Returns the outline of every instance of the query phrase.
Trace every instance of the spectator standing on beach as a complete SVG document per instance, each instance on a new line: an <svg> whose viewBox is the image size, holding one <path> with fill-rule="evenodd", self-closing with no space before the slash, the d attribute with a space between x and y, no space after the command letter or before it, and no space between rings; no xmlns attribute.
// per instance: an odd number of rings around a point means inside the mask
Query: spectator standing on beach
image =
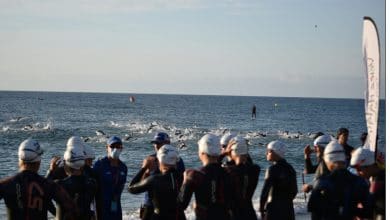
<svg viewBox="0 0 390 220"><path fill-rule="evenodd" d="M324 151L324 160L331 174L322 177L316 182L309 199L308 206L308 210L311 214L313 220L321 219L322 220L351 220L357 217L366 218L370 216L371 208L368 186L364 179L351 173L347 170L345 165L346 156L343 148L337 141L331 141L326 147Z"/></svg>
<svg viewBox="0 0 390 220"><path fill-rule="evenodd" d="M142 180L152 175L160 173L159 164L157 153L162 146L166 144L170 144L170 138L168 134L164 132L157 132L151 142L153 146L155 152L143 160L143 163L141 168L136 176L140 175ZM147 220L151 219L154 212L154 209L152 199L152 194L151 196L148 191L145 194L144 202L141 206L140 213L140 219ZM183 175L185 168L183 160L179 156L179 158L176 164L177 171ZM135 180L133 178L132 182Z"/></svg>
<svg viewBox="0 0 390 220"><path fill-rule="evenodd" d="M260 199L260 212L263 220L265 218L268 220L278 220L282 219L287 220L291 220L295 219L295 216L293 204L293 200L298 192L297 188L296 173L293 167L284 159L287 146L282 141L272 141L267 146L267 160L273 163L266 172L264 183Z"/></svg>
<svg viewBox="0 0 390 220"><path fill-rule="evenodd" d="M385 173L385 169L380 169L375 160L375 153L367 149L361 147L357 149L352 153L351 162L351 166L357 170L358 175L364 178L369 182L370 186L369 190L371 195L373 199L373 220L384 220L386 215L385 214L386 205L385 204L385 185L386 187L385 179L386 181Z"/></svg>
<svg viewBox="0 0 390 220"><path fill-rule="evenodd" d="M94 173L96 174L98 186L98 191L96 196L97 216L98 220L122 220L121 195L123 190L126 183L127 171L127 166L119 159L123 146L122 141L119 137L113 136L107 140L106 150L108 155L103 158L96 161L93 167Z"/></svg>
<svg viewBox="0 0 390 220"><path fill-rule="evenodd" d="M95 179L87 175L83 172L85 167L85 153L82 146L70 146L65 152L63 157L65 162L64 166L65 172L69 176L61 180L58 180L57 183L63 187L71 197L76 204L78 212L76 219L85 220L89 220L94 219L95 215L91 209L91 205L95 198L97 190L97 184ZM57 205L57 220L63 220L66 213L61 208L61 206Z"/></svg>
<svg viewBox="0 0 390 220"><path fill-rule="evenodd" d="M314 144L314 150L316 154L317 161L317 165L313 165L311 160L310 155L312 152L310 145L307 145L304 150L305 164L305 168L304 173L309 174L315 173L314 177L314 181L324 175L327 175L329 172L328 168L327 168L325 163L323 160L323 153L326 146L329 143L333 140L335 141L335 140L332 136L328 135L324 135L317 137L314 141L313 146ZM308 192L313 188L313 184L309 184L304 184L302 187L302 191L306 193Z"/></svg>
<svg viewBox="0 0 390 220"><path fill-rule="evenodd" d="M235 136L229 143L227 150L231 152L231 156L236 165L233 165L226 167L227 173L232 177L233 183L233 211L234 219L239 220L243 219L248 220L256 220L257 218L255 211L253 207L252 198L257 186L259 174L260 174L260 168L257 164L249 163L248 158L249 154L248 147L246 140L239 136Z"/></svg>
<svg viewBox="0 0 390 220"><path fill-rule="evenodd" d="M57 184L38 175L38 171L40 167L41 159L43 152L38 142L31 139L27 139L20 144L18 152L19 162L19 173L11 177L0 180L0 199L4 199L7 209L8 219L47 219L48 206L52 199L54 199L65 213L63 219L74 219L76 212L76 208L74 203L64 189Z"/></svg>
<svg viewBox="0 0 390 220"><path fill-rule="evenodd" d="M138 172L129 185L128 190L130 193L137 194L147 191L151 197L154 210L152 215L152 219L171 220L181 220L185 219L184 211L178 208L177 199L183 179L183 174L178 172L176 168L176 163L180 159L175 147L165 144L157 151L157 156L159 163L159 168L160 172L150 176L141 181L143 174L142 172Z"/></svg>
<svg viewBox="0 0 390 220"><path fill-rule="evenodd" d="M189 169L185 171L183 184L178 198L181 209L185 210L190 203L193 192L195 195L195 211L196 219L208 220L223 219L232 219L232 214L231 210L233 189L231 184L231 180L226 172L220 165L218 160L220 153L219 138L212 134L205 134L198 142L198 154L203 166L198 169Z"/></svg>

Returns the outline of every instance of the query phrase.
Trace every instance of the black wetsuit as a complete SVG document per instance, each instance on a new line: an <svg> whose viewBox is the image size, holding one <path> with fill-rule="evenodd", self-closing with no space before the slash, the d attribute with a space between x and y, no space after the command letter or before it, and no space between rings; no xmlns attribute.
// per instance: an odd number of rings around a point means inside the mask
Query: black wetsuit
<svg viewBox="0 0 390 220"><path fill-rule="evenodd" d="M128 190L130 193L137 194L148 191L149 195L152 199L154 211L151 217L152 219L171 220L181 220L185 219L184 211L179 208L177 202L177 198L183 179L182 173L180 173L175 169L171 169L166 172L153 175L150 176L141 181L144 172L138 172L129 185Z"/></svg>
<svg viewBox="0 0 390 220"><path fill-rule="evenodd" d="M59 180L58 183L60 185L66 190L77 206L78 210L78 214L77 219L84 220L90 220L94 214L91 210L91 204L95 197L97 190L97 184L95 179L84 175L78 176L70 176L62 180ZM64 213L60 206L57 205L57 219L64 220Z"/></svg>
<svg viewBox="0 0 390 220"><path fill-rule="evenodd" d="M373 198L374 204L373 203L374 209L374 219L385 219L385 211L386 207L385 202L385 194L386 194L385 190L386 186L385 181L386 179L385 174L385 170L381 170L377 176L373 177L371 182L370 183L370 192Z"/></svg>
<svg viewBox="0 0 390 220"><path fill-rule="evenodd" d="M232 219L232 214L231 210L232 202L232 194L233 188L231 180L225 170L221 167L219 163L211 163L197 170L186 170L186 178L184 181L178 198L180 206L183 210L186 209L191 199L193 193L195 193L196 206L195 209L196 219L201 220L205 219L209 220L222 219Z"/></svg>
<svg viewBox="0 0 390 220"><path fill-rule="evenodd" d="M294 169L285 159L281 159L270 166L266 172L265 179L260 199L260 212L265 212L267 220L291 220L295 219L293 204L293 200L296 195L298 190L297 188L296 173Z"/></svg>
<svg viewBox="0 0 390 220"><path fill-rule="evenodd" d="M68 176L65 171L64 165L64 161L62 159L59 163L58 161L58 166L53 170L48 170L46 176L47 179L52 181L61 180L67 178ZM97 176L92 168L87 165L86 164L83 168L83 174L96 180L97 180ZM55 217L56 213L56 209L55 205L51 202L49 205L49 210Z"/></svg>
<svg viewBox="0 0 390 220"><path fill-rule="evenodd" d="M352 152L354 149L354 148L346 143L345 145L342 145L345 153L346 159L346 166L347 168L350 164L351 156Z"/></svg>
<svg viewBox="0 0 390 220"><path fill-rule="evenodd" d="M312 220L352 220L355 216L366 217L370 216L371 206L369 199L368 183L362 178L352 174L347 169L342 169L340 170L335 170L328 175L320 178L315 185L308 202L308 211L312 213ZM363 204L363 208L358 208L359 203Z"/></svg>
<svg viewBox="0 0 390 220"><path fill-rule="evenodd" d="M235 165L235 161L233 160L228 160L224 161L224 158L226 158L226 155L220 155L218 159L219 163L224 167L231 166ZM253 161L249 154L247 154L247 162L245 163L249 164L253 164Z"/></svg>
<svg viewBox="0 0 390 220"><path fill-rule="evenodd" d="M18 220L21 219L29 219L34 220L47 219L48 206L52 199L59 203L66 214L67 219L75 216L76 212L75 205L69 196L63 188L57 184L40 176L36 173L31 171L22 171L14 176L0 180L0 199L4 198L7 210L8 219Z"/></svg>
<svg viewBox="0 0 390 220"><path fill-rule="evenodd" d="M317 179L322 176L325 175L329 174L330 172L327 167L323 159L320 159L317 165L313 165L310 158L306 158L305 161L305 170L307 174L315 173L314 178L315 179Z"/></svg>
<svg viewBox="0 0 390 220"><path fill-rule="evenodd" d="M144 197L144 201L141 208L140 213L141 211L140 216L142 220L149 220L151 219L154 212L154 209L152 199L148 192L146 192ZM180 158L176 165L177 170L178 172L183 174L183 173L185 170L185 166L183 160ZM160 170L158 169L151 172L150 175L159 174L160 172ZM159 163L157 158L156 155L157 154L153 154L148 156L153 157L154 157L157 164ZM141 168L138 172L143 174L147 170L145 170Z"/></svg>
<svg viewBox="0 0 390 220"><path fill-rule="evenodd" d="M233 181L234 192L233 195L233 209L234 219L239 220L243 219L246 220L256 220L257 218L252 202L252 198L255 191L258 183L258 179L260 172L260 166L253 164L241 164L237 166L231 166L226 168L227 173L230 175Z"/></svg>

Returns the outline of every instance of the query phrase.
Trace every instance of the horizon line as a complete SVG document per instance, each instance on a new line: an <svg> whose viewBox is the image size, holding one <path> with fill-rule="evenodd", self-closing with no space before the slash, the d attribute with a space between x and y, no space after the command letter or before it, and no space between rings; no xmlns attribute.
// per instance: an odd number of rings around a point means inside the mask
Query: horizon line
<svg viewBox="0 0 390 220"><path fill-rule="evenodd" d="M94 91L64 91L42 90L4 90L0 89L0 92L34 92L39 93L37 92L56 93L80 93L101 94L127 94L132 95L130 94L147 95L173 95L194 96L217 96L238 97L262 97L283 98L300 98L317 99L315 98L322 99L345 99L364 100L364 98L340 97L312 97L306 96L308 97L294 96L267 96L247 95L225 94L191 94L181 93L183 94L177 93L156 93L134 92L118 92L108 91L104 92ZM380 101L384 101L387 99L383 98L380 98Z"/></svg>

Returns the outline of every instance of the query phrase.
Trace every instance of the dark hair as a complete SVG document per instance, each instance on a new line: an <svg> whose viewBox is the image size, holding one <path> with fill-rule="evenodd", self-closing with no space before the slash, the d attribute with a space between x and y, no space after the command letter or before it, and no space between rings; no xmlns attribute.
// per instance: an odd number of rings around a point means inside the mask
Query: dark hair
<svg viewBox="0 0 390 220"><path fill-rule="evenodd" d="M344 127L340 128L339 129L337 133L337 138L342 134L347 134L348 135L349 134L349 130L346 128L342 128Z"/></svg>

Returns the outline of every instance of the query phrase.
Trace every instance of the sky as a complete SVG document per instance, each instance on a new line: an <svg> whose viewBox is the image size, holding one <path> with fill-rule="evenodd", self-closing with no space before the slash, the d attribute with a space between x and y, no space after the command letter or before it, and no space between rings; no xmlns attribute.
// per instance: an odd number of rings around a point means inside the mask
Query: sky
<svg viewBox="0 0 390 220"><path fill-rule="evenodd" d="M0 90L94 92L144 93L259 96L350 98L364 98L365 82L362 49L363 16L371 16L376 23L379 32L381 56L381 98L385 98L385 0L199 0L34 0L0 0Z"/></svg>

